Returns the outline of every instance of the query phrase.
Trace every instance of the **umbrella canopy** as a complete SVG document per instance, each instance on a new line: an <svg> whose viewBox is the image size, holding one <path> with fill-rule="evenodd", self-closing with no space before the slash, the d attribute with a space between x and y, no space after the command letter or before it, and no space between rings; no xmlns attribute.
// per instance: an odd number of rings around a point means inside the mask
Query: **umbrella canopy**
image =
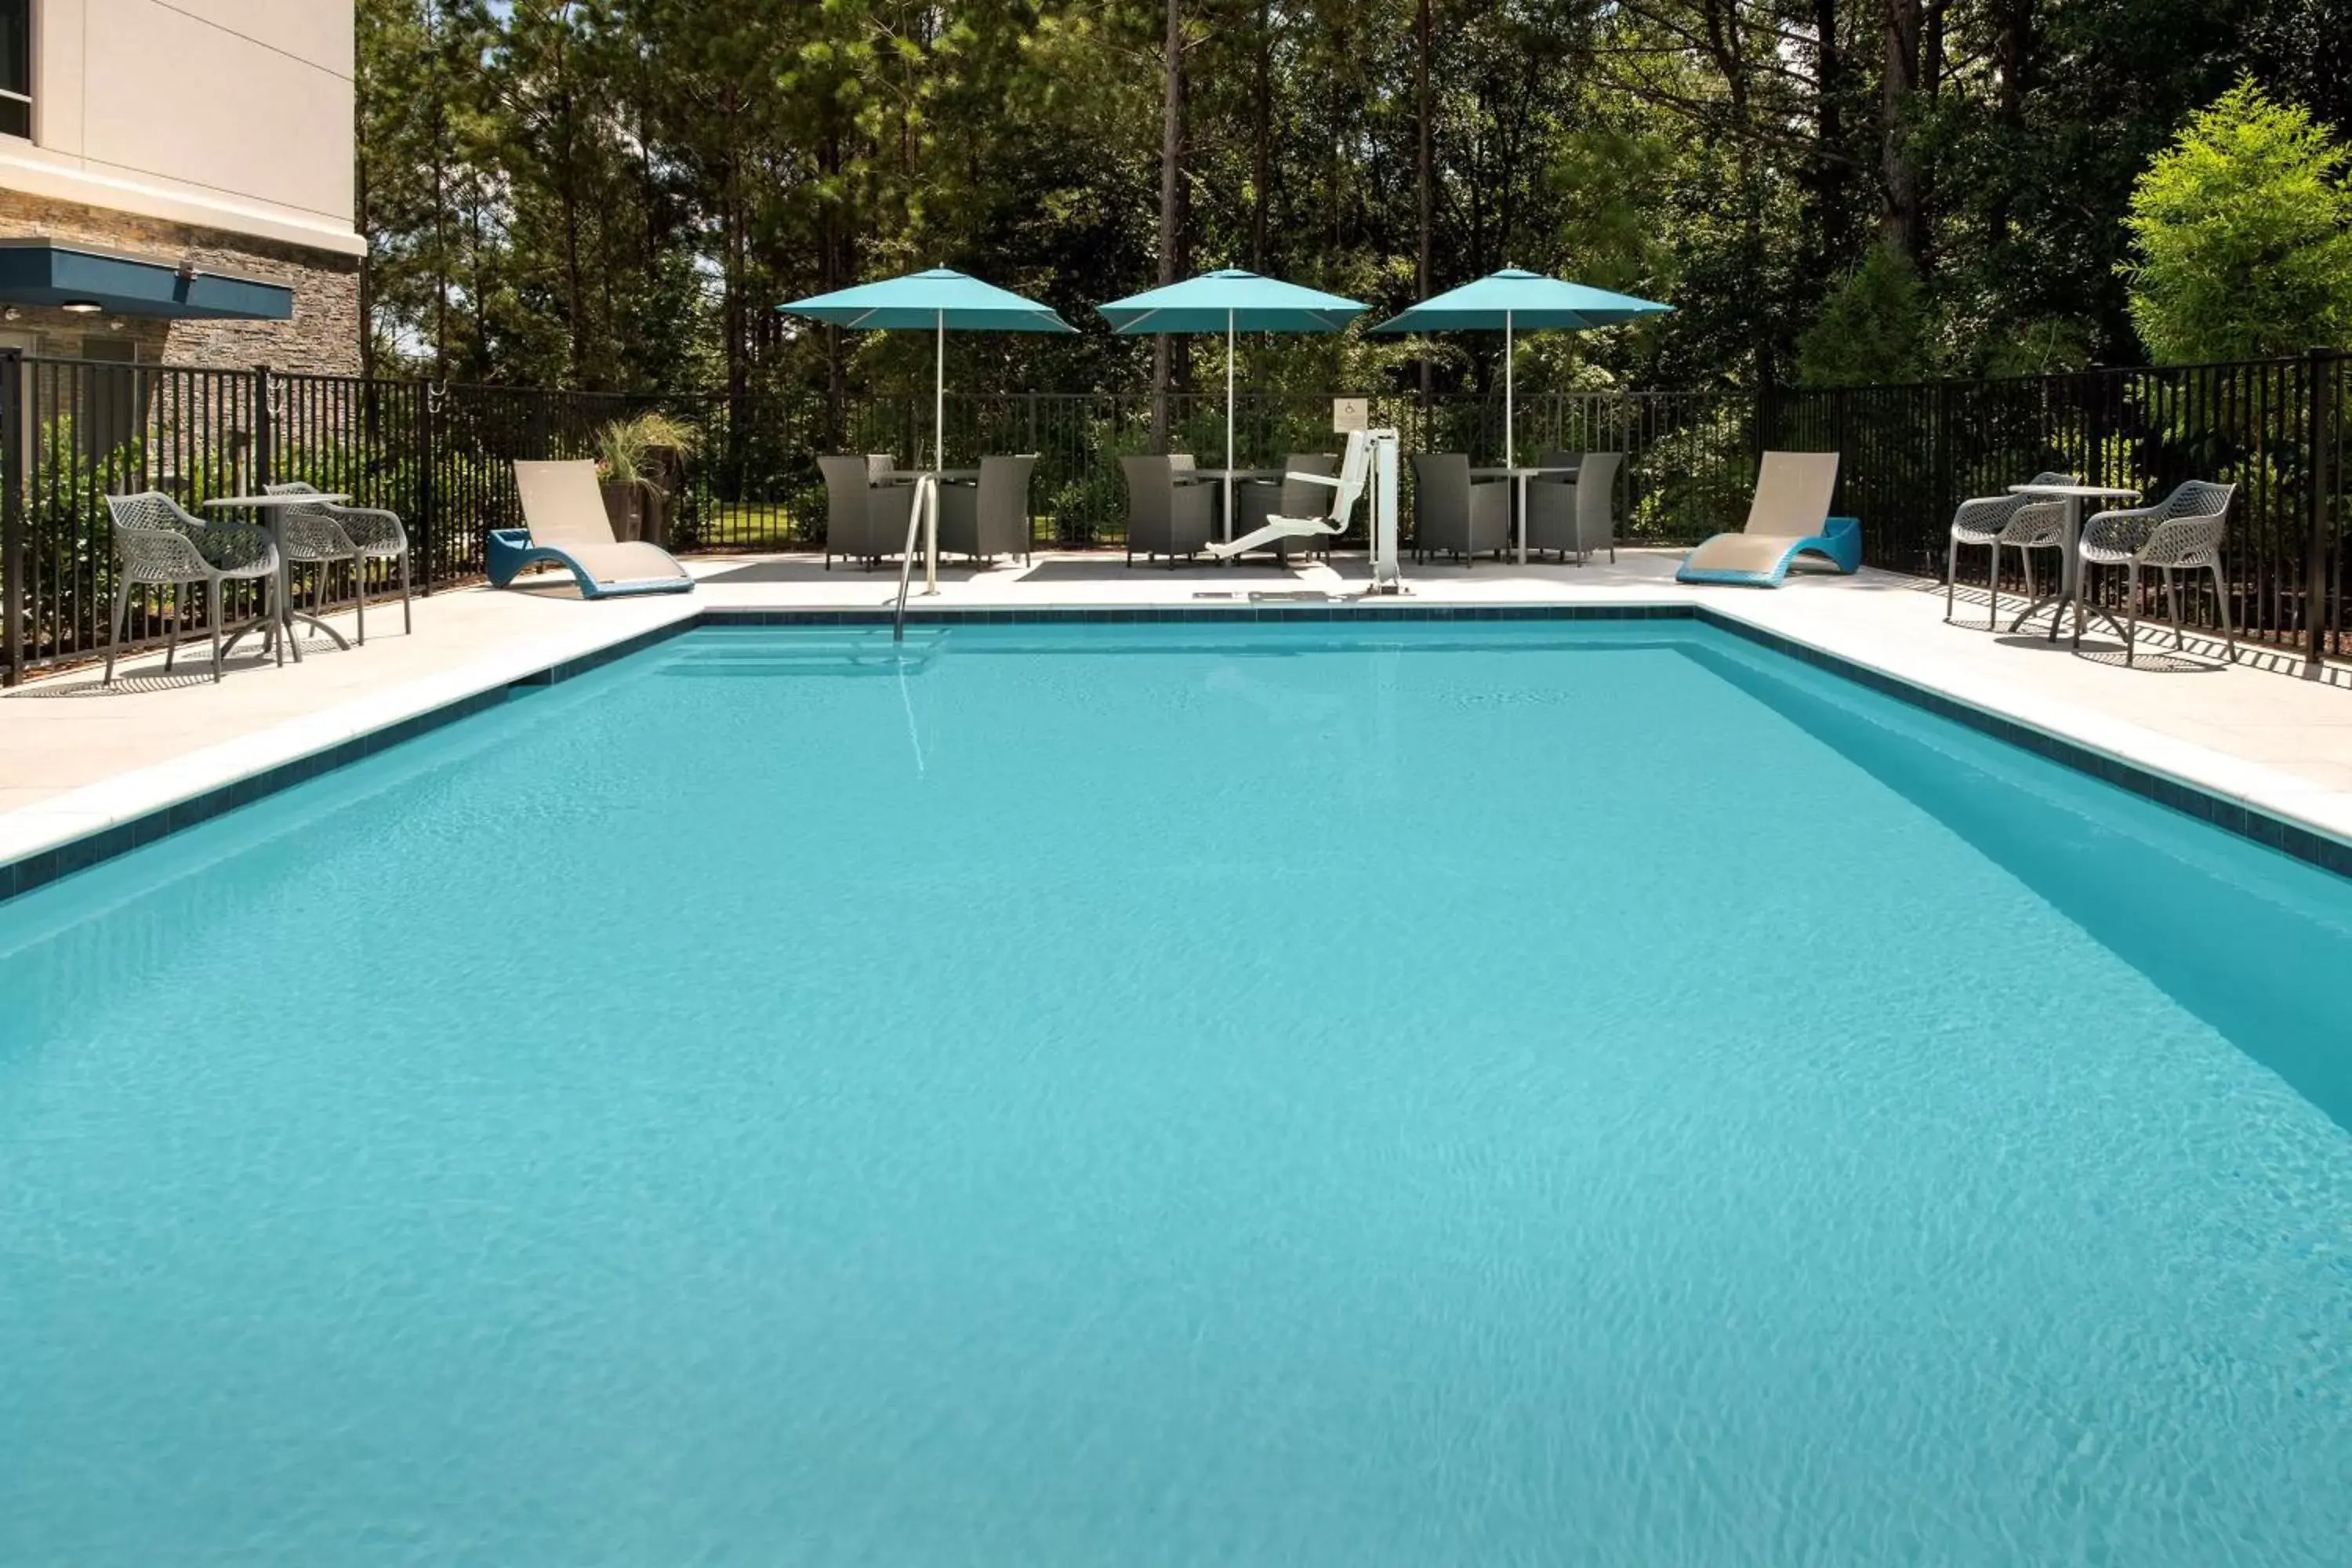
<svg viewBox="0 0 2352 1568"><path fill-rule="evenodd" d="M1223 481L1223 533L1230 540L1234 513L1231 472L1234 466L1234 338L1238 331L1312 333L1341 332L1366 308L1361 302L1237 268L1225 268L1097 307L1119 335L1223 331L1227 341L1225 478Z"/></svg>
<svg viewBox="0 0 2352 1568"><path fill-rule="evenodd" d="M860 285L778 305L777 310L833 324L861 329L912 329L1071 333L1076 331L1050 308L952 269L936 268L889 279Z"/></svg>
<svg viewBox="0 0 2352 1568"><path fill-rule="evenodd" d="M951 269L936 268L782 303L776 310L832 324L861 329L928 329L935 333L934 468L944 468L944 336L947 330L1062 333L1076 331L1051 308ZM936 583L936 536L926 552L927 593Z"/></svg>
<svg viewBox="0 0 2352 1568"><path fill-rule="evenodd" d="M1670 306L1547 277L1518 268L1507 268L1426 300L1369 330L1375 334L1401 334L1451 330L1501 330L1506 335L1506 467L1515 467L1513 420L1513 337L1517 329L1582 331L1618 325L1673 310Z"/></svg>
<svg viewBox="0 0 2352 1568"><path fill-rule="evenodd" d="M1360 302L1236 268L1226 268L1098 307L1118 335L1231 331L1234 330L1311 333L1341 331L1367 308Z"/></svg>
<svg viewBox="0 0 2352 1568"><path fill-rule="evenodd" d="M1670 306L1509 268L1435 296L1369 330L1373 333L1392 334L1452 330L1552 329L1580 331L1612 326L1672 310Z"/></svg>

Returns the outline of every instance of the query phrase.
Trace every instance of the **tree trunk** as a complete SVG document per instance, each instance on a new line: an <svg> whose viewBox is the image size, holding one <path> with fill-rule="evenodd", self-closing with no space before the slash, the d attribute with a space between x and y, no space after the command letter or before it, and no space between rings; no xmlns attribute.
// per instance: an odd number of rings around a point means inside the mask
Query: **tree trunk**
<svg viewBox="0 0 2352 1568"><path fill-rule="evenodd" d="M1838 37L1839 0L1813 0L1813 24L1815 34L1815 149L1810 170L1816 258L1811 271L1814 282L1824 287L1846 261L1850 244L1842 174L1844 137L1843 109L1846 90L1845 68Z"/></svg>
<svg viewBox="0 0 2352 1568"><path fill-rule="evenodd" d="M742 428L749 411L749 313L746 300L748 237L736 154L730 150L723 173L721 218L723 236L722 279L728 418L730 430Z"/></svg>
<svg viewBox="0 0 2352 1568"><path fill-rule="evenodd" d="M581 200L577 186L578 164L578 116L564 33L566 19L560 14L556 16L555 61L560 170L556 184L561 212L567 315L569 319L572 381L576 387L591 385L586 364L589 357L583 267L581 255Z"/></svg>
<svg viewBox="0 0 2352 1568"><path fill-rule="evenodd" d="M488 249L483 226L483 208L486 199L478 177L469 176L467 216L469 237L467 251L472 285L467 293L471 310L474 338L471 347L471 380L487 381L492 378L491 335L488 311L493 286L488 263Z"/></svg>
<svg viewBox="0 0 2352 1568"><path fill-rule="evenodd" d="M829 292L846 286L849 270L846 232L838 199L828 199L824 205L818 261L820 292ZM836 417L846 397L845 371L842 331L837 325L828 324L824 329L828 417ZM837 127L825 132L819 143L819 168L827 190L837 191L842 165L842 138Z"/></svg>
<svg viewBox="0 0 2352 1568"><path fill-rule="evenodd" d="M447 185L450 165L457 160L450 145L446 73L447 46L440 34L442 6L436 4L427 7L428 46L431 51L432 133L434 228L435 325L435 378L446 382L448 372L448 322L451 272Z"/></svg>
<svg viewBox="0 0 2352 1568"><path fill-rule="evenodd" d="M1266 268L1266 248L1272 175L1272 68L1273 41L1271 0L1259 0L1257 15L1253 140L1253 205L1250 222L1250 267L1262 274Z"/></svg>
<svg viewBox="0 0 2352 1568"><path fill-rule="evenodd" d="M1998 0L1995 11L1994 62L1997 79L1996 112L2002 147L2014 158L2024 127L2026 93L2033 50L2034 0ZM1988 212L1989 238L1995 248L2005 247L2011 236L2015 181L2013 167L1996 170L1994 190Z"/></svg>
<svg viewBox="0 0 2352 1568"><path fill-rule="evenodd" d="M1433 0L1418 0L1415 22L1416 167L1418 239L1416 280L1417 299L1428 299L1433 291L1433 243L1434 199L1433 136L1431 72ZM1419 397L1425 407L1433 394L1433 363L1424 355L1418 363Z"/></svg>
<svg viewBox="0 0 2352 1568"><path fill-rule="evenodd" d="M1881 121L1882 239L1900 251L1916 268L1922 268L1926 239L1921 184L1911 145L1911 122L1915 113L1915 99L1921 89L1923 0L1883 0L1884 65L1882 77Z"/></svg>
<svg viewBox="0 0 2352 1568"><path fill-rule="evenodd" d="M1739 0L1707 0L1704 12L1708 48L1723 79L1735 134L1731 137L1736 174L1741 195L1741 253L1760 276L1766 253L1749 67ZM1755 384L1768 390L1778 384L1777 350L1768 310L1750 310Z"/></svg>
<svg viewBox="0 0 2352 1568"><path fill-rule="evenodd" d="M1164 287L1181 277L1185 260L1185 190L1184 178L1186 85L1181 0L1166 0L1166 20L1158 281ZM1169 333L1154 337L1154 403L1152 425L1154 445L1164 447L1169 427L1169 395L1185 378L1180 346Z"/></svg>

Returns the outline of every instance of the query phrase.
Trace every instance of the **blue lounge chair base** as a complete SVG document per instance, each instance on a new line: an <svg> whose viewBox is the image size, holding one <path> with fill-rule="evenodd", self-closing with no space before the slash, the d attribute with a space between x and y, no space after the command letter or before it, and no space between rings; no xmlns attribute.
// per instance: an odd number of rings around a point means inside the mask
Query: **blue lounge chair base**
<svg viewBox="0 0 2352 1568"><path fill-rule="evenodd" d="M486 566L492 587L508 587L525 568L541 563L558 565L572 574L583 599L686 592L695 587L694 579L677 571L674 561L669 563L675 574L644 577L606 577L601 580L582 557L630 549L628 545L588 546L578 549L534 544L527 529L489 530L486 542ZM667 553L646 545L644 550L667 562Z"/></svg>
<svg viewBox="0 0 2352 1568"><path fill-rule="evenodd" d="M1826 562L1840 574L1853 574L1861 565L1862 542L1858 519L1848 517L1830 517L1822 534L1794 539L1740 533L1718 534L1694 550L1675 574L1678 583L1779 587L1799 556L1809 555ZM1717 553L1748 557L1738 564L1708 565L1701 559L1719 542L1735 542ZM1758 564L1756 558L1766 544L1776 548L1768 563Z"/></svg>

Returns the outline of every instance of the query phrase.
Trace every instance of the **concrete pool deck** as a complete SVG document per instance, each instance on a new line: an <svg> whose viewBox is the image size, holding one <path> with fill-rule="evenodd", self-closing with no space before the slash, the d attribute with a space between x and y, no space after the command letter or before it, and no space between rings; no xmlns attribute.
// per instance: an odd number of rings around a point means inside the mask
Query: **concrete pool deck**
<svg viewBox="0 0 2352 1568"><path fill-rule="evenodd" d="M102 687L96 666L62 670L0 694L0 868L14 863L714 610L880 609L895 599L895 573L824 569L814 556L688 557L698 588L692 595L590 603L543 577L526 592L457 589L416 601L415 635L402 636L395 605L371 616L371 642L346 653L314 635L304 639L304 663L276 668L248 646L215 685L199 644L189 647L168 676L159 652L124 660L115 689ZM2144 641L2137 668L2126 668L2117 641L2102 627L2076 656L2038 636L1987 632L1983 590L1962 590L1958 625L1945 623L1941 586L1890 574L1794 578L1780 591L1676 585L1671 578L1680 552L1622 550L1616 564L1411 566L1407 603L1434 605L1693 605L2352 844L2352 666L2305 677L2300 659L2269 649L2242 649L2240 665L2223 666L2221 644L2195 635L2178 651L2166 626ZM1117 553L1044 554L1028 567L942 569L938 596L909 601L916 609L1245 605L1251 594L1354 594L1363 584L1359 558L1331 567L1127 568Z"/></svg>

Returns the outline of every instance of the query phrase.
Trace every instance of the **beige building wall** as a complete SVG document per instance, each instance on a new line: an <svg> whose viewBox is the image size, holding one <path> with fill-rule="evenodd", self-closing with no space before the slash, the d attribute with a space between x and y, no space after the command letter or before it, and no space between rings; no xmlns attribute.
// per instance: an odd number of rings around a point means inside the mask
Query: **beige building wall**
<svg viewBox="0 0 2352 1568"><path fill-rule="evenodd" d="M138 341L141 359L347 372L358 367L358 268L366 246L353 228L354 26L352 0L33 0L33 138L0 137L0 237L44 235L289 285L296 289L295 318L288 322L98 322L23 309L8 325L59 348L105 331Z"/></svg>

